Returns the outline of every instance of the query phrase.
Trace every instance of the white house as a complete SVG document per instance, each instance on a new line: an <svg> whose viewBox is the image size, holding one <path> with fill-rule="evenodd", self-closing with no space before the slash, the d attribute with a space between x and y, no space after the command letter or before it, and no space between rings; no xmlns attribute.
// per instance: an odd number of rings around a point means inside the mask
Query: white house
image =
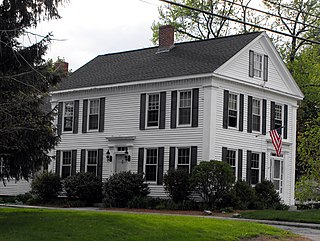
<svg viewBox="0 0 320 241"><path fill-rule="evenodd" d="M61 140L55 151L56 160L49 165L49 169L64 177L80 172L93 172L104 179L117 172L128 171L144 173L153 196L166 196L162 183L163 175L168 169L183 168L189 171L201 161L214 159L228 162L233 168L237 179L242 179L253 185L264 179L272 180L285 203L290 205L294 204L297 102L302 99L303 95L268 37L265 33L251 33L224 37L201 41L197 41L173 44L174 29L170 26L162 26L160 30L160 40L159 47L155 47L104 55L100 55L83 66L62 82L58 88L52 92L52 106L58 105L58 117L56 121ZM268 131L283 126L283 144L281 157L277 157L269 136Z"/></svg>

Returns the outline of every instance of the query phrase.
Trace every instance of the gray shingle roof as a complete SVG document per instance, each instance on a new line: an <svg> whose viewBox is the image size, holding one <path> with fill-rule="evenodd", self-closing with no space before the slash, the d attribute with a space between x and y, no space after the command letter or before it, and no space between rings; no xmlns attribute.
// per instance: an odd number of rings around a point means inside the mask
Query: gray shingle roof
<svg viewBox="0 0 320 241"><path fill-rule="evenodd" d="M168 52L164 53L156 54L158 47L154 47L124 52L102 55L98 56L77 70L70 76L59 84L57 90L64 90L95 86L115 84L135 81L148 80L171 77L211 73L228 60L260 34L259 32L236 35L212 39L208 40L179 43L175 44L175 47Z"/></svg>

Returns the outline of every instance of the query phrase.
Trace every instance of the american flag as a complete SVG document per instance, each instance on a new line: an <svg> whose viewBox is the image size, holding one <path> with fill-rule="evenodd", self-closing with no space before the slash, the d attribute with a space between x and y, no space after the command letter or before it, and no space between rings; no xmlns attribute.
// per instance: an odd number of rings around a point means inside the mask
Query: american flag
<svg viewBox="0 0 320 241"><path fill-rule="evenodd" d="M281 127L270 131L269 133L270 133L271 140L276 152L277 156L280 157L282 152L282 140L281 131L283 127Z"/></svg>

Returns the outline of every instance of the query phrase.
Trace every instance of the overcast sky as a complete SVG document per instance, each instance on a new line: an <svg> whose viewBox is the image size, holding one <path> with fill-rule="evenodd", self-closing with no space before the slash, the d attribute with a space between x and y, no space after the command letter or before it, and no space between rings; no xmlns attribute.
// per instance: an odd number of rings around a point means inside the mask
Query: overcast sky
<svg viewBox="0 0 320 241"><path fill-rule="evenodd" d="M35 31L38 34L45 35L49 32L53 32L55 39L65 39L65 41L53 41L48 51L46 58L51 58L55 61L58 56L65 59L69 63L69 67L74 71L98 55L135 49L153 46L151 41L152 35L151 26L153 21L158 19L158 14L157 5L160 5L159 1L153 0L123 0L119 1L105 0L92 0L88 1L82 0L69 0L71 1L58 9L62 19L41 23ZM24 41L30 41L26 36Z"/></svg>

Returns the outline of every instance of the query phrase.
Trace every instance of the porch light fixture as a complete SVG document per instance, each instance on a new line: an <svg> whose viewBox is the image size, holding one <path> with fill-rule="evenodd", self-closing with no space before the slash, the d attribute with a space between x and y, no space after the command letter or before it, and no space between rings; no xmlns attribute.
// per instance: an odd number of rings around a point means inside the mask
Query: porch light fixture
<svg viewBox="0 0 320 241"><path fill-rule="evenodd" d="M130 162L131 157L130 156L128 153L128 149L126 147L126 150L124 154L125 160L128 162Z"/></svg>
<svg viewBox="0 0 320 241"><path fill-rule="evenodd" d="M109 149L106 153L106 158L108 162L112 162L112 155L111 157Z"/></svg>

